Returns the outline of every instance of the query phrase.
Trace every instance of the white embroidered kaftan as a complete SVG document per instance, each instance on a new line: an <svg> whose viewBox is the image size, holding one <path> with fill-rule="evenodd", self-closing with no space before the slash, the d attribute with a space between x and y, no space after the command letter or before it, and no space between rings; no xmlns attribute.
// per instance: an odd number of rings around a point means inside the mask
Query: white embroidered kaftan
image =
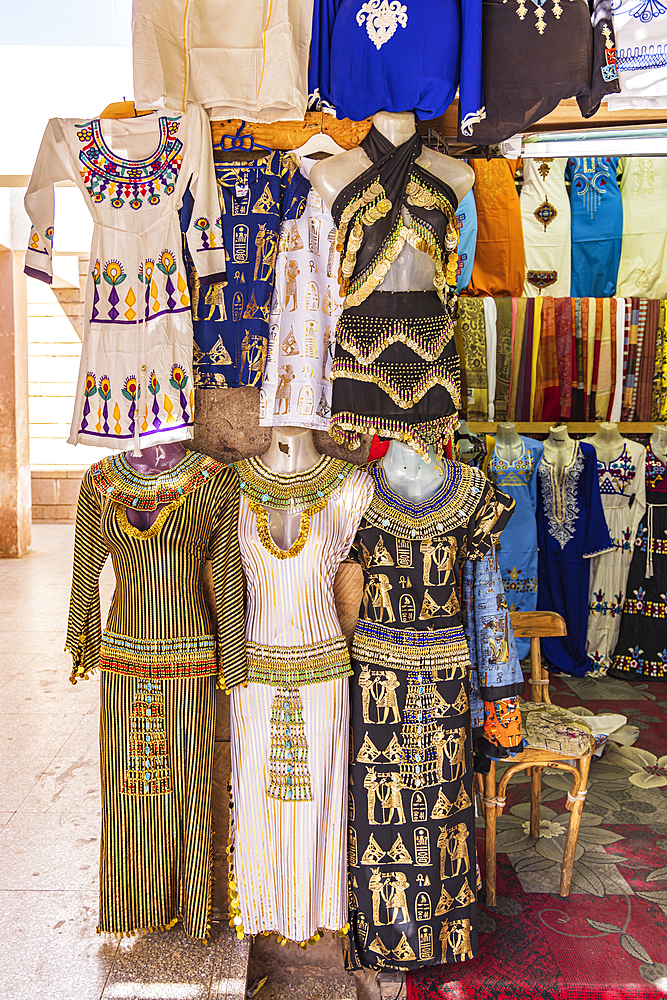
<svg viewBox="0 0 667 1000"><path fill-rule="evenodd" d="M330 213L317 193L311 187L306 197L306 206L301 218L283 221L279 244L269 330L268 352L260 394L260 426L297 426L328 431L330 423L332 388L330 374L334 350L336 322L342 310L343 300L339 293L338 274L339 254L336 248L336 228ZM299 166L305 183L314 161L304 159Z"/></svg>
<svg viewBox="0 0 667 1000"><path fill-rule="evenodd" d="M308 92L308 69L314 0L253 0L247 3L236 0L133 0L132 32L134 93L137 107L183 110L190 101L206 107L213 119L239 118L254 122L302 119L305 115Z"/></svg>
<svg viewBox="0 0 667 1000"><path fill-rule="evenodd" d="M594 666L605 673L609 667L619 634L622 610L626 599L628 577L638 527L646 509L645 475L646 457L645 447L631 440L626 440L621 455L607 465L598 458L597 465L602 503L613 546L613 550L592 557L590 570L591 578L587 640L587 653Z"/></svg>
<svg viewBox="0 0 667 1000"><path fill-rule="evenodd" d="M543 295L561 297L570 296L571 265L570 204L565 185L564 176L567 158L536 158L524 160L524 182L520 197L526 272L524 296L531 297Z"/></svg>
<svg viewBox="0 0 667 1000"><path fill-rule="evenodd" d="M182 238L178 214L188 183L194 198L194 209L186 236L202 284L223 280L226 265L208 119L200 107L191 106L184 115L153 115L120 120L51 119L47 126L24 201L32 226L25 268L29 275L51 283L54 240L54 183L70 180L81 190L94 221L89 276L85 294L83 348L69 442L122 449L133 443L136 448L190 438L193 421L193 339L189 291L181 252Z"/></svg>

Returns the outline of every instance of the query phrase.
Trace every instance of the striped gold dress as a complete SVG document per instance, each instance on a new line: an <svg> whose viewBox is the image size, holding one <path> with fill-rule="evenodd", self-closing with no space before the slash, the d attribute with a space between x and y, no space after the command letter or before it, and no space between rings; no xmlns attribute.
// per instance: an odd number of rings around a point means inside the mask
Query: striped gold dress
<svg viewBox="0 0 667 1000"><path fill-rule="evenodd" d="M67 648L73 656L72 683L101 668L100 740L102 809L99 932L127 933L170 926L182 919L185 933L198 939L207 937L211 889L211 793L214 740L216 683L229 689L246 678L243 624L243 581L237 537L238 481L233 471L208 457L191 452L175 467L158 475L141 476L118 454L94 464L84 477L78 502ZM102 632L98 583L101 570L110 553L117 582L105 628ZM217 622L204 601L203 576L205 561L211 559L217 607ZM133 526L126 515L128 508L160 511L154 524L144 532Z"/></svg>
<svg viewBox="0 0 667 1000"><path fill-rule="evenodd" d="M246 629L248 684L231 691L231 726L233 825L232 909L240 929L250 934L273 931L289 940L304 942L323 929L341 930L347 922L346 855L347 773L349 712L348 677L351 673L349 654L335 609L333 586L337 569L349 550L362 517L372 498L373 484L366 472L350 464L324 456L310 471L280 476L255 458L235 464L240 478L239 541L248 590ZM301 514L301 530L290 550L279 549L270 534L269 509Z"/></svg>

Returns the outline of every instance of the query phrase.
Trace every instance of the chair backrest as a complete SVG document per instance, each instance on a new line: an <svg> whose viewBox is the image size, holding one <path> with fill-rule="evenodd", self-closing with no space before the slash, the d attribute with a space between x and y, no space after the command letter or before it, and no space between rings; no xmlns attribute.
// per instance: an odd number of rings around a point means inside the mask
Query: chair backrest
<svg viewBox="0 0 667 1000"><path fill-rule="evenodd" d="M514 611L510 613L510 618L515 637L522 638L530 638L531 660L531 677L532 701L540 703L550 703L548 672L541 667L540 637L563 636L567 634L566 622L557 612L543 611L520 612Z"/></svg>

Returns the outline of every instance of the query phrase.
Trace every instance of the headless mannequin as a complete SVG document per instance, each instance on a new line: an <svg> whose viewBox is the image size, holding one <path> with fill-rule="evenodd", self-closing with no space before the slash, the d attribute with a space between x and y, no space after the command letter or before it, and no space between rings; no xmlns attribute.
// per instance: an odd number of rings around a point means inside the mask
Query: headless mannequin
<svg viewBox="0 0 667 1000"><path fill-rule="evenodd" d="M596 434L586 439L587 443L591 444L595 449L599 460L607 465L619 458L623 451L625 444L623 437L619 433L617 423L606 422L602 422Z"/></svg>
<svg viewBox="0 0 667 1000"><path fill-rule="evenodd" d="M652 450L656 457L660 459L663 463L667 464L667 424L656 424L650 439L650 443Z"/></svg>
<svg viewBox="0 0 667 1000"><path fill-rule="evenodd" d="M144 476L157 475L175 467L186 457L187 451L182 442L178 441L145 449L136 456L131 452L127 452L125 456L126 461L135 471ZM129 522L136 528L143 531L148 530L154 523L161 509L167 505L161 504L154 510L141 511L129 507L126 511Z"/></svg>
<svg viewBox="0 0 667 1000"><path fill-rule="evenodd" d="M331 209L337 196L345 187L368 169L373 164L360 146L316 163L312 168L309 178L314 189L322 198L327 207ZM432 291L435 268L427 255L406 243L378 288L383 291ZM415 162L451 187L460 202L473 186L474 173L471 167L459 160L425 148ZM373 116L373 124L391 142L397 146L409 140L416 131L414 114L410 112L398 113L380 112ZM407 211L404 207L402 213L405 224L410 223Z"/></svg>
<svg viewBox="0 0 667 1000"><path fill-rule="evenodd" d="M287 475L308 470L318 463L322 457L315 447L311 430L297 427L273 427L272 438L268 451L261 457L261 461L276 473ZM269 531L276 545L283 550L288 550L296 540L301 527L301 513L291 514L281 511L269 509L268 516Z"/></svg>
<svg viewBox="0 0 667 1000"><path fill-rule="evenodd" d="M566 425L552 426L549 431L549 436L544 442L544 448L545 458L554 466L554 470L557 478L560 478L566 465L571 461L575 445L575 442L570 438Z"/></svg>
<svg viewBox="0 0 667 1000"><path fill-rule="evenodd" d="M388 451L382 460L382 466L390 489L406 500L415 503L425 502L441 488L444 475L443 467L432 461L436 453L431 448L428 462L414 451L409 445L393 440L391 440Z"/></svg>
<svg viewBox="0 0 667 1000"><path fill-rule="evenodd" d="M498 425L495 437L495 449L499 457L504 461L510 463L514 461L520 457L522 450L522 442L516 428L516 424L511 422L501 422Z"/></svg>

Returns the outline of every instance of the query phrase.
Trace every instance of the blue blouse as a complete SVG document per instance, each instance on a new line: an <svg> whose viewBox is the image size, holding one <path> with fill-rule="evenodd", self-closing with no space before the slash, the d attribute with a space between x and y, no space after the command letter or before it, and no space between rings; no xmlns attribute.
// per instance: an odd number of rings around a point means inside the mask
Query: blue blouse
<svg viewBox="0 0 667 1000"><path fill-rule="evenodd" d="M481 0L315 0L314 7L309 80L309 90L335 107L338 117L362 120L380 111L397 112L413 111L418 118L431 119L443 114L459 89L462 134L470 135L474 124L484 117L482 78Z"/></svg>

